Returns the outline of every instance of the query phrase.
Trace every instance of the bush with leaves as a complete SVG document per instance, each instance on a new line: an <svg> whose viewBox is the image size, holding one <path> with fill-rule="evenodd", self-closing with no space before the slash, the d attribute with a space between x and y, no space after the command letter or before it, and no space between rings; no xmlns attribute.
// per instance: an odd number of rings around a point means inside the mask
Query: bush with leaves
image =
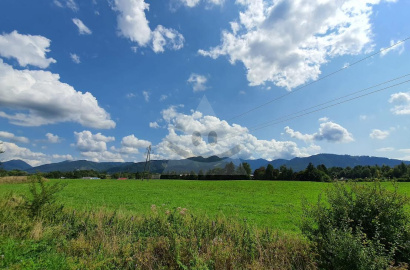
<svg viewBox="0 0 410 270"><path fill-rule="evenodd" d="M60 183L56 183L52 185L47 185L44 178L40 174L34 175L28 177L31 182L29 189L31 194L31 198L27 198L24 206L28 211L30 216L33 217L40 215L40 213L46 209L51 212L62 210L62 206L57 206L55 203L56 198L56 194L62 190L66 186Z"/></svg>
<svg viewBox="0 0 410 270"><path fill-rule="evenodd" d="M405 196L398 193L397 187L392 191L385 188L378 183L368 184L346 183L337 183L326 192L328 202L324 203L320 199L316 205L304 205L303 216L301 227L302 231L314 244L319 267L323 269L385 269L392 265L410 264L410 242L409 217L405 209L409 201Z"/></svg>

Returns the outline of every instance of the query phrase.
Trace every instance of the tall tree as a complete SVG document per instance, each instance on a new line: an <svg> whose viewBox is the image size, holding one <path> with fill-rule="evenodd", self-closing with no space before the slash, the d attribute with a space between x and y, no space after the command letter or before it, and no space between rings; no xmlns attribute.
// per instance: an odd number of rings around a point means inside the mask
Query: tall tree
<svg viewBox="0 0 410 270"><path fill-rule="evenodd" d="M250 176L252 172L251 168L249 163L245 162L243 163L242 164L242 165L248 176Z"/></svg>
<svg viewBox="0 0 410 270"><path fill-rule="evenodd" d="M265 172L265 179L268 180L273 180L273 173L274 169L272 164L268 164Z"/></svg>
<svg viewBox="0 0 410 270"><path fill-rule="evenodd" d="M234 166L233 162L229 162L231 163L227 163L225 166L225 174L228 175L233 175L235 171L235 164Z"/></svg>

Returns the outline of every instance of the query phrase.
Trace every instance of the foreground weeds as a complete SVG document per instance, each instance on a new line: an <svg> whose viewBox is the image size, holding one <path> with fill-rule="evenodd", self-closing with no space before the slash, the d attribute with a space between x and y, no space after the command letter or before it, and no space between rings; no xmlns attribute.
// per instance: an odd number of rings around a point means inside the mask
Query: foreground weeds
<svg viewBox="0 0 410 270"><path fill-rule="evenodd" d="M103 210L82 212L66 209L56 203L52 198L59 188L48 187L37 178L39 189L30 199L11 194L0 202L0 268L19 269L224 269L316 269L308 243L297 236L282 235L268 230L262 230L224 218L213 219L194 216L185 208L168 209L151 206L151 214L143 216L131 216ZM49 194L48 200L41 200L38 194Z"/></svg>

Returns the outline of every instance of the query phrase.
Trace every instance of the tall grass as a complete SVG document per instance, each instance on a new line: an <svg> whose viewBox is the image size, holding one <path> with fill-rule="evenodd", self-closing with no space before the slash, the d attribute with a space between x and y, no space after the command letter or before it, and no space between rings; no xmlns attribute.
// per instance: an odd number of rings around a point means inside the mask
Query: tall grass
<svg viewBox="0 0 410 270"><path fill-rule="evenodd" d="M315 269L315 265L309 244L298 236L285 235L269 230L262 230L251 226L244 222L235 221L225 218L210 218L192 215L188 209L182 208L168 209L152 205L150 213L142 216L133 216L106 210L76 212L66 208L51 200L43 206L36 208L35 215L27 205L32 205L32 200L36 197L23 197L11 194L0 202L0 267L17 268L78 269ZM41 188L47 188L46 185L37 184ZM41 190L35 194L42 194Z"/></svg>
<svg viewBox="0 0 410 270"><path fill-rule="evenodd" d="M0 184L13 184L24 183L28 183L32 181L29 176L7 176L3 177L0 177ZM47 179L43 178L44 181L48 181Z"/></svg>

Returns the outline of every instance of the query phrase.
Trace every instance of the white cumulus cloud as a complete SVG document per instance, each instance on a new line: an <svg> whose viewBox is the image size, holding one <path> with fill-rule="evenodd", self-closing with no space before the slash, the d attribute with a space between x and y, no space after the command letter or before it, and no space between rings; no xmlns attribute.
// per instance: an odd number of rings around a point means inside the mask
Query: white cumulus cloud
<svg viewBox="0 0 410 270"><path fill-rule="evenodd" d="M52 158L58 160L73 160L73 157L72 156L68 154L66 155L61 155L56 154L52 155Z"/></svg>
<svg viewBox="0 0 410 270"><path fill-rule="evenodd" d="M398 44L394 46L393 45L399 42L397 41L391 40L389 45L394 47L384 48L382 49L381 56L382 57L389 53L389 52L396 51L397 51L400 56L404 51L405 49L404 45L405 43L403 42Z"/></svg>
<svg viewBox="0 0 410 270"><path fill-rule="evenodd" d="M79 8L78 7L77 3L73 0L66 0L66 6L74 11L78 11Z"/></svg>
<svg viewBox="0 0 410 270"><path fill-rule="evenodd" d="M389 103L393 104L394 106L391 110L394 114L399 115L409 115L410 113L410 92L400 92L398 93L392 94L389 100Z"/></svg>
<svg viewBox="0 0 410 270"><path fill-rule="evenodd" d="M103 152L107 150L107 143L110 142L114 141L116 139L113 137L108 137L101 134L102 133L93 134L89 131L84 130L86 131L78 132L74 132L76 139L76 148L82 152Z"/></svg>
<svg viewBox="0 0 410 270"><path fill-rule="evenodd" d="M74 0L54 0L53 3L57 6L61 8L65 8L65 7L69 8L75 12L79 10L79 8L77 4Z"/></svg>
<svg viewBox="0 0 410 270"><path fill-rule="evenodd" d="M179 0L181 4L182 4L188 7L194 7L200 3L200 0Z"/></svg>
<svg viewBox="0 0 410 270"><path fill-rule="evenodd" d="M47 140L49 143L57 143L61 142L61 138L57 135L55 135L51 133L48 133L46 134Z"/></svg>
<svg viewBox="0 0 410 270"><path fill-rule="evenodd" d="M126 98L131 99L136 97L137 96L133 93L128 93L127 95L126 93Z"/></svg>
<svg viewBox="0 0 410 270"><path fill-rule="evenodd" d="M293 138L294 138L308 142L309 141L322 141L324 140L329 142L346 143L354 141L352 134L345 128L338 124L331 121L328 121L320 124L318 132L311 134L303 134L299 131L295 131L289 127L285 127L285 132Z"/></svg>
<svg viewBox="0 0 410 270"><path fill-rule="evenodd" d="M29 143L29 139L25 137L21 136L16 136L15 134L8 132L4 131L0 131L0 138L10 140L8 141L14 142L25 143Z"/></svg>
<svg viewBox="0 0 410 270"><path fill-rule="evenodd" d="M89 131L83 131L81 132L75 132L76 142L75 147L80 151L82 156L89 160L97 162L107 161L116 162L122 162L126 159L129 159L130 155L134 155L139 154L139 149L147 147L152 144L148 141L139 139L134 136L136 135L131 135L124 137L121 141L121 148L116 148L115 146L111 146L108 151L107 143L112 142L116 139L113 137L103 135L100 133L94 134Z"/></svg>
<svg viewBox="0 0 410 270"><path fill-rule="evenodd" d="M115 153L108 151L103 151L101 152L81 152L81 155L87 159L95 162L124 162L124 160L121 154L119 153Z"/></svg>
<svg viewBox="0 0 410 270"><path fill-rule="evenodd" d="M92 32L81 20L77 18L73 18L72 20L74 24L78 27L79 34L82 35L88 35L92 34Z"/></svg>
<svg viewBox="0 0 410 270"><path fill-rule="evenodd" d="M308 147L299 148L295 142L288 141L266 140L260 140L251 134L248 129L236 124L231 125L225 121L213 116L205 115L197 111L192 112L192 114L183 114L178 112L176 107L174 106L167 109L162 112L163 118L168 125L168 133L159 144L154 147L156 158L182 159L192 156L207 156L217 155L221 157L237 157L246 159L263 158L271 160L278 158L288 158L306 156L317 153L320 149L319 146L312 144Z"/></svg>
<svg viewBox="0 0 410 270"><path fill-rule="evenodd" d="M187 81L187 82L191 84L194 92L202 91L206 90L207 86L206 88L207 79L205 76L193 73L192 73Z"/></svg>
<svg viewBox="0 0 410 270"><path fill-rule="evenodd" d="M91 132L86 130L81 132L74 132L76 139L76 143L74 146L80 151L82 156L89 160L96 162L125 162L124 158L128 158L128 154L137 154L138 152L134 146L135 141L127 137L131 137L132 136L125 137L122 141L122 146L119 150L112 146L109 151L106 144L115 141L115 138L110 136L106 136L100 133L94 134ZM139 143L143 143L145 141L138 141Z"/></svg>
<svg viewBox="0 0 410 270"><path fill-rule="evenodd" d="M202 0L179 0L179 2L183 5L187 7L192 8L198 5L201 1ZM211 5L222 5L224 2L224 0L206 0L202 1L204 2Z"/></svg>
<svg viewBox="0 0 410 270"><path fill-rule="evenodd" d="M145 101L148 102L149 102L150 97L150 93L147 91L143 91L142 93Z"/></svg>
<svg viewBox="0 0 410 270"><path fill-rule="evenodd" d="M0 117L9 119L11 123L24 126L37 126L62 122L76 122L88 127L107 129L115 127L115 122L110 119L110 115L102 108L98 104L97 99L89 92L84 93L77 91L71 86L60 81L59 75L47 71L29 70L17 70L5 63L0 58L0 107L18 110L20 111L13 115L0 111Z"/></svg>
<svg viewBox="0 0 410 270"><path fill-rule="evenodd" d="M247 78L251 86L261 85L267 82L272 82L278 86L287 88L289 90L310 81L318 78L321 73L320 67L332 58L343 55L353 55L372 50L372 26L370 20L374 5L378 4L383 0L346 0L298 1L288 0L274 1L252 0L237 0L236 2L244 7L244 11L240 12L238 20L231 23L231 30L223 30L221 40L221 44L208 50L199 50L200 54L214 58L227 55L232 64L238 61L243 63L247 70Z"/></svg>
<svg viewBox="0 0 410 270"><path fill-rule="evenodd" d="M125 147L140 148L144 148L149 146L150 144L151 146L151 142L144 140L139 139L134 136L136 135L130 135L125 137L124 137L121 142L121 145Z"/></svg>
<svg viewBox="0 0 410 270"><path fill-rule="evenodd" d="M70 56L73 62L77 64L80 64L81 62L80 57L78 55L74 53L70 53Z"/></svg>
<svg viewBox="0 0 410 270"><path fill-rule="evenodd" d="M152 128L156 129L160 127L158 123L156 122L150 122L149 125L150 128Z"/></svg>
<svg viewBox="0 0 410 270"><path fill-rule="evenodd" d="M177 31L173 29L169 29L164 27L160 25L156 27L156 28L152 33L152 43L153 51L157 53L165 51L164 47L166 47L173 50L178 50L182 48L183 46L184 41L184 37Z"/></svg>
<svg viewBox="0 0 410 270"><path fill-rule="evenodd" d="M27 148L21 147L14 143L4 142L2 148L4 152L1 157L4 161L17 159L22 160L26 162L32 166L37 166L42 164L49 163L50 160L48 156L43 153L39 152L33 152L29 149Z"/></svg>
<svg viewBox="0 0 410 270"><path fill-rule="evenodd" d="M287 126L286 128L285 126L285 131L291 138L295 138L299 140L307 141L312 141L314 138L314 134L302 134L302 133L298 131L294 131L294 130Z"/></svg>
<svg viewBox="0 0 410 270"><path fill-rule="evenodd" d="M164 48L168 48L174 50L178 50L183 47L184 37L176 30L167 28L159 24L154 30L151 30L145 12L149 10L149 4L142 0L113 0L113 9L118 13L117 20L119 34L124 37L129 39L133 42L136 42L140 47L144 47L151 45L154 52L158 53L160 52L164 52Z"/></svg>
<svg viewBox="0 0 410 270"><path fill-rule="evenodd" d="M395 150L395 148L391 147L385 147L383 148L379 148L374 151L381 152L391 152Z"/></svg>
<svg viewBox="0 0 410 270"><path fill-rule="evenodd" d="M49 49L51 41L43 36L35 35L26 35L20 34L16 31L10 32L12 33L0 35L0 56L7 58L16 58L20 66L25 67L29 65L35 66L41 68L46 68L52 63L56 63L56 60L52 58L47 58L46 54L50 51Z"/></svg>
<svg viewBox="0 0 410 270"><path fill-rule="evenodd" d="M134 154L134 155L139 153L139 149L144 148L144 149L152 144L151 143L151 142L144 140L139 139L132 134L123 138L121 142L121 148L117 149L115 147L111 147L111 150L119 153L125 156L132 154Z"/></svg>
<svg viewBox="0 0 410 270"><path fill-rule="evenodd" d="M378 129L373 129L371 133L369 135L370 138L375 139L381 140L385 139L389 136L390 132L389 131L385 131Z"/></svg>

